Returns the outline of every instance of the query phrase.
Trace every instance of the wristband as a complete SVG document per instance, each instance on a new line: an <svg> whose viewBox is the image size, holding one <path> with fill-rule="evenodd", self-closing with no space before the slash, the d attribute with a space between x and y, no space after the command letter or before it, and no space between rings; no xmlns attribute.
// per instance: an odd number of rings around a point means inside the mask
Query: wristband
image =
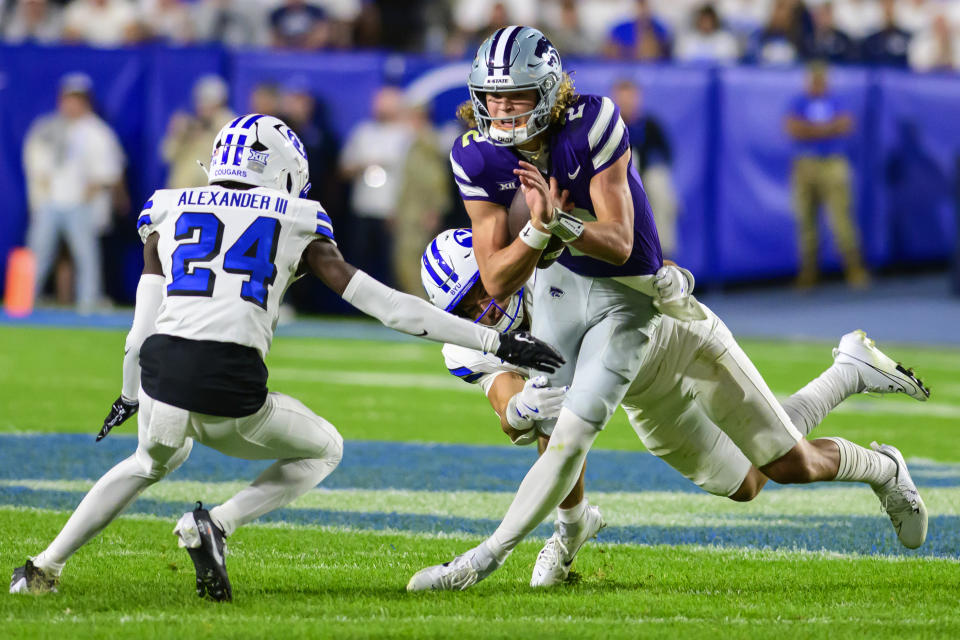
<svg viewBox="0 0 960 640"><path fill-rule="evenodd" d="M544 225L547 230L565 243L569 243L578 239L582 234L584 230L584 223L578 218L555 207L553 211L553 217L549 222Z"/></svg>
<svg viewBox="0 0 960 640"><path fill-rule="evenodd" d="M531 248L537 250L542 250L547 246L551 237L551 233L543 232L537 229L528 221L519 234L520 239Z"/></svg>

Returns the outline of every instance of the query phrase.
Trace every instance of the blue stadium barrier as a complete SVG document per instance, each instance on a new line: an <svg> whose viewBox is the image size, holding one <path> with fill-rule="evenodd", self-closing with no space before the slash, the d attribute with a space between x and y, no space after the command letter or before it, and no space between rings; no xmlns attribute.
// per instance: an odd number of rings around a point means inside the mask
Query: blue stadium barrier
<svg viewBox="0 0 960 640"><path fill-rule="evenodd" d="M803 69L780 70L740 67L720 72L719 149L714 159L719 188L715 222L718 259L717 276L723 281L790 275L796 271L798 261L794 216L791 206L789 181L793 144L785 133L784 119L792 101L804 88L805 73ZM869 153L867 132L863 125L868 119L866 99L869 79L866 71L852 69L836 69L831 74L831 86L855 121L855 130L847 145L855 175L854 204L864 201L861 192L864 184L869 183L866 162ZM876 221L871 214L858 207L866 257L873 265L886 262L882 244L875 236ZM821 261L829 267L837 267L840 258L829 243L822 243ZM830 237L821 218L821 238Z"/></svg>
<svg viewBox="0 0 960 640"><path fill-rule="evenodd" d="M960 102L960 83L954 75L934 75L922 76L890 70L879 73L878 84L881 95L881 106L877 130L878 146L876 176L878 187L877 213L889 224L890 241L889 254L891 260L908 263L948 259L957 241L956 159L960 150L960 123L952 106Z"/></svg>
<svg viewBox="0 0 960 640"><path fill-rule="evenodd" d="M0 287L9 250L23 243L27 225L26 195L21 164L22 141L32 120L54 108L58 79L66 72L81 70L92 75L98 109L119 135L128 156L127 177L134 209L162 184L166 173L157 148L173 112L189 108L192 84L201 74L220 73L229 81L233 109L247 112L250 90L262 81L281 84L294 80L313 89L328 107L330 118L341 139L370 112L370 96L387 81L413 87L433 104L437 121L448 120L466 93L463 83L469 63L373 52L340 53L232 52L217 47L185 48L142 47L111 51L72 47L0 47L0 244ZM803 89L803 69L717 68L612 63L593 60L567 60L580 91L604 94L620 78L631 78L644 86L646 108L663 122L675 151L673 172L681 199L679 260L697 272L698 281L720 283L790 275L796 268L795 232L789 197L790 142L783 132L783 118L791 98ZM858 127L848 146L857 174L854 201L868 261L874 266L947 261L957 243L955 164L960 148L960 123L952 116L960 94L960 77L850 68L833 70L832 83L855 118ZM121 264L132 273L123 286L127 298L132 299L139 259L132 218ZM829 269L840 261L831 242L824 242L822 258Z"/></svg>
<svg viewBox="0 0 960 640"><path fill-rule="evenodd" d="M662 124L671 143L673 152L673 175L679 200L678 236L682 239L676 260L698 275L710 273L714 267L709 258L711 239L708 234L710 211L710 177L711 163L707 162L712 133L710 115L715 112L715 97L711 89L716 80L715 73L705 68L662 66L640 66L635 64L588 61L572 61L565 64L574 71L575 85L580 92L608 95L616 82L627 78L643 88L644 109Z"/></svg>

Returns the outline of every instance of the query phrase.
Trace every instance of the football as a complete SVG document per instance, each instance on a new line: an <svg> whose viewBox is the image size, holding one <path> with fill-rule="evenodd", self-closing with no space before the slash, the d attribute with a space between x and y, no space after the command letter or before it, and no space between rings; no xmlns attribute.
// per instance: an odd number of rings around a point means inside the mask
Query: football
<svg viewBox="0 0 960 640"><path fill-rule="evenodd" d="M508 211L508 227L511 238L517 237L524 226L530 219L530 210L526 202L522 189L518 188ZM566 248L562 241L554 235L549 242L537 264L537 268L546 268L553 264Z"/></svg>

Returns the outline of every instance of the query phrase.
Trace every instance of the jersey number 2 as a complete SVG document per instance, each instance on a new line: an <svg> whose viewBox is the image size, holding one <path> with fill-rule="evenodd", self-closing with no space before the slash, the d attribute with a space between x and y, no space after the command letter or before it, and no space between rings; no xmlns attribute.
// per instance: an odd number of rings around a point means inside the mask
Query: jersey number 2
<svg viewBox="0 0 960 640"><path fill-rule="evenodd" d="M202 212L185 212L177 220L175 227L175 240L191 239L199 229L196 242L178 245L172 256L172 281L167 288L167 295L196 296L209 297L213 295L216 273L210 268L192 267L192 263L211 261L220 253L224 229L223 223L215 214ZM240 236L224 255L223 268L224 272L248 275L248 279L241 285L241 298L265 309L267 305L268 288L275 281L277 269L274 263L277 251L280 229L279 221L274 218L258 217Z"/></svg>

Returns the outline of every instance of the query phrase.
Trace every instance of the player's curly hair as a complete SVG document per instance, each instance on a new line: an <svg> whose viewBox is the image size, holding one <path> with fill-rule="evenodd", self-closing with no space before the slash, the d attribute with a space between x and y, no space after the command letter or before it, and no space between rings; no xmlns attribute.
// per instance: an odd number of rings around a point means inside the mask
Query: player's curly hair
<svg viewBox="0 0 960 640"><path fill-rule="evenodd" d="M555 125L560 122L565 112L575 101L579 97L570 74L564 71L558 91L556 103L551 110L551 126ZM472 102L468 100L459 105L456 112L457 118L467 125L471 129L478 127L474 114Z"/></svg>

